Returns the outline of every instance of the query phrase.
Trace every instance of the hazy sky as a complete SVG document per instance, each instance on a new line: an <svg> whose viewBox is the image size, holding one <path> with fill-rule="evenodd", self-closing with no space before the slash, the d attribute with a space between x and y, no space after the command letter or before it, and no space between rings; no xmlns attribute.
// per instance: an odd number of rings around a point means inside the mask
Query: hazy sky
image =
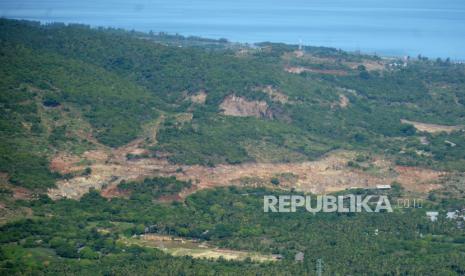
<svg viewBox="0 0 465 276"><path fill-rule="evenodd" d="M355 11L365 10L390 9L399 11L414 10L433 10L437 11L444 10L454 10L458 12L463 12L465 8L465 0L285 0L202 0L138 0L134 1L112 0L97 1L93 0L0 0L0 15L8 17L31 17L54 20L56 18L82 14L89 15L97 15L103 13L115 15L123 13L127 15L137 15L161 11L170 12L165 15L181 15L175 11L190 10L194 12L199 9L213 10L221 13L236 10L246 10L251 7L256 12L260 12L260 7L264 13L271 9L276 10L302 9L325 10L338 10Z"/></svg>

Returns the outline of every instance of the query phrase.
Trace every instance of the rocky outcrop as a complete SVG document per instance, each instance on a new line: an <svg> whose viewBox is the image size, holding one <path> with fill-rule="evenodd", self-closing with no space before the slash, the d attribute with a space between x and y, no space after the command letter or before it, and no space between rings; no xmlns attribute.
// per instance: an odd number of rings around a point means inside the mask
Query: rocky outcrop
<svg viewBox="0 0 465 276"><path fill-rule="evenodd" d="M267 118L271 119L273 116L271 111L268 105L265 101L249 101L244 98L235 96L236 95L230 95L224 99L224 101L220 104L220 108L224 114L229 116L248 117Z"/></svg>

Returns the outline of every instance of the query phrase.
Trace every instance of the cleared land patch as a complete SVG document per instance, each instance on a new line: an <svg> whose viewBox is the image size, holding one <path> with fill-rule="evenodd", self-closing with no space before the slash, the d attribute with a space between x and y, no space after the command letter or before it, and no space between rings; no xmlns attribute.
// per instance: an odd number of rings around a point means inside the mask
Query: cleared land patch
<svg viewBox="0 0 465 276"><path fill-rule="evenodd" d="M282 92L270 85L267 86L262 88L257 88L257 90L259 90L265 93L269 96L272 101L282 103L280 104L284 104L288 102L288 96L282 93Z"/></svg>
<svg viewBox="0 0 465 276"><path fill-rule="evenodd" d="M57 187L49 190L48 195L54 199L66 197L76 199L88 192L90 188L101 190L103 195L108 197L125 196L116 187L122 180L133 181L157 176L164 177L174 176L178 179L184 181L192 181L193 185L190 189L182 191L177 198L182 198L200 189L237 185L277 187L271 180L282 175L293 175L292 181L281 179L278 188L321 194L348 189L352 187L371 188L381 184L390 184L395 181L401 183L406 190L424 192L439 188L439 179L446 173L420 168L395 166L382 158L378 157L371 161L374 169L368 171L348 166L349 161L353 161L356 156L356 152L339 151L333 152L318 160L314 161L278 163L247 163L234 165L228 164L221 164L214 167L195 165L175 165L162 158L127 159L127 154L139 150L143 140L137 140L125 146L111 151L94 151L83 153L81 162L71 164L70 170L83 169L79 164L85 161L91 169L91 173L87 175L79 175L69 179L64 179L57 182Z"/></svg>
<svg viewBox="0 0 465 276"><path fill-rule="evenodd" d="M340 76L344 76L348 75L348 72L343 70L331 69L316 69L305 67L300 66L296 66L294 67L285 67L285 71L289 73L298 74L300 74L304 72L308 72L322 74L335 75Z"/></svg>
<svg viewBox="0 0 465 276"><path fill-rule="evenodd" d="M342 95L339 95L339 101L331 104L331 108L334 108L338 106L338 107L342 108L346 108L350 103L349 99L344 95L340 94Z"/></svg>
<svg viewBox="0 0 465 276"><path fill-rule="evenodd" d="M207 96L207 93L204 91L202 90L190 96L190 100L194 103L201 104L205 104Z"/></svg>
<svg viewBox="0 0 465 276"><path fill-rule="evenodd" d="M460 130L464 129L464 126L451 126L445 125L431 124L412 121L402 119L400 123L406 124L410 124L412 125L419 131L431 133L437 133L442 132L451 133L451 132Z"/></svg>
<svg viewBox="0 0 465 276"><path fill-rule="evenodd" d="M145 234L137 237L125 238L120 239L121 242L127 245L138 245L140 246L157 248L165 252L174 256L189 256L196 258L217 259L222 258L228 260L242 260L249 258L254 261L260 262L273 261L279 260L274 255L265 255L254 252L223 249L212 246L209 244L201 241L163 235L151 234Z"/></svg>
<svg viewBox="0 0 465 276"><path fill-rule="evenodd" d="M267 103L263 101L249 101L244 98L233 95L230 95L224 99L224 100L220 105L220 109L222 109L224 114L230 116L246 117L250 116L260 118L272 118L272 114L269 108Z"/></svg>

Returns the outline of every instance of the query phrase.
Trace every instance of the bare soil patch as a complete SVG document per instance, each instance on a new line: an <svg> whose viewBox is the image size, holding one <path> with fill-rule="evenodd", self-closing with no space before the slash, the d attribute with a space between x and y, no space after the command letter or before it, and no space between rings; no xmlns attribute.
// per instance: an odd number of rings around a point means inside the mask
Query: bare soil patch
<svg viewBox="0 0 465 276"><path fill-rule="evenodd" d="M400 123L406 124L410 124L412 125L419 131L431 133L435 133L444 132L450 133L454 131L458 131L464 129L464 126L451 126L445 125L431 124L412 121L402 119Z"/></svg>
<svg viewBox="0 0 465 276"><path fill-rule="evenodd" d="M12 208L8 204L0 203L0 226L9 223L13 222L11 221L19 220L27 218L31 218L33 214L33 212L31 208L23 207L16 208L18 207Z"/></svg>
<svg viewBox="0 0 465 276"><path fill-rule="evenodd" d="M283 93L277 89L270 85L268 85L268 86L260 88L255 88L265 93L269 96L272 101L277 102L284 104L288 102L288 96Z"/></svg>
<svg viewBox="0 0 465 276"><path fill-rule="evenodd" d="M222 109L224 114L230 116L246 117L250 116L260 118L272 118L272 113L269 108L267 103L263 101L249 101L244 98L233 95L230 95L224 99L224 100L220 105L220 109Z"/></svg>
<svg viewBox="0 0 465 276"><path fill-rule="evenodd" d="M56 188L49 190L49 197L56 199L65 197L78 199L92 188L102 191L102 195L110 198L128 195L115 188L122 180L131 181L158 176L163 177L174 176L181 180L190 181L194 184L192 188L172 197L162 199L162 201L178 200L201 189L235 185L240 186L266 186L272 188L277 187L271 183L271 179L278 177L280 180L279 189L291 189L318 194L323 194L355 187L362 188L373 188L381 184L390 184L395 181L401 183L407 191L426 192L440 187L439 178L445 173L425 169L409 167L397 167L382 158L377 158L372 161L375 169L368 171L348 167L347 163L355 158L356 153L344 151L333 152L319 160L315 161L284 163L249 163L236 165L222 164L215 167L178 165L170 164L166 159L154 158L127 160L125 156L127 152L132 152L139 147L139 140L111 152L106 161L98 160L92 160L92 173L87 176L79 176L66 180L59 181ZM84 155L102 157L105 153L100 155L95 153Z"/></svg>
<svg viewBox="0 0 465 276"><path fill-rule="evenodd" d="M397 166L395 168L399 175L396 180L401 183L405 186L414 191L426 193L432 190L441 188L440 182L440 178L448 174L442 172L425 169L418 168L414 167Z"/></svg>
<svg viewBox="0 0 465 276"><path fill-rule="evenodd" d="M207 96L207 93L205 91L201 90L200 91L190 96L190 100L195 103L200 104L205 104Z"/></svg>
<svg viewBox="0 0 465 276"><path fill-rule="evenodd" d="M120 241L127 245L132 244L136 244L140 246L151 247L157 248L166 252L174 256L189 256L196 258L217 259L222 258L228 260L243 260L250 257L254 261L260 262L271 261L277 261L278 259L272 255L266 255L255 252L243 251L219 248L211 245L209 243L196 240L182 238L164 235L152 234L146 234L138 237L126 238L119 239Z"/></svg>
<svg viewBox="0 0 465 276"><path fill-rule="evenodd" d="M54 172L58 172L62 174L65 174L74 172L81 169L77 164L82 159L77 156L70 155L61 153L60 153L55 156L52 159L49 166L50 170Z"/></svg>
<svg viewBox="0 0 465 276"><path fill-rule="evenodd" d="M348 75L348 72L343 70L329 69L316 69L305 67L298 66L296 67L285 67L285 71L289 73L298 74L300 74L304 72L309 72L313 73L324 74L340 76L344 76Z"/></svg>
<svg viewBox="0 0 465 276"><path fill-rule="evenodd" d="M345 65L348 66L352 69L356 69L359 67L357 66L363 65L367 71L378 71L385 70L385 63L382 61L365 60L362 62L344 62Z"/></svg>
<svg viewBox="0 0 465 276"><path fill-rule="evenodd" d="M11 189L13 193L13 198L16 200L29 200L34 198L34 193L30 190L26 188L13 186L12 185Z"/></svg>
<svg viewBox="0 0 465 276"><path fill-rule="evenodd" d="M340 94L342 95L339 95L339 101L331 104L331 108L334 108L338 106L338 107L342 108L346 108L350 103L349 99L344 95Z"/></svg>

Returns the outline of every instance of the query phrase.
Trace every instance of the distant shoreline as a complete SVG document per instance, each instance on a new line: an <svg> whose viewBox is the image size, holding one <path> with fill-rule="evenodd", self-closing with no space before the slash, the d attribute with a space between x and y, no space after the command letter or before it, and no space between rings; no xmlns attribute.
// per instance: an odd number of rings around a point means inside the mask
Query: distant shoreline
<svg viewBox="0 0 465 276"><path fill-rule="evenodd" d="M279 41L262 41L250 42L234 41L227 38L220 37L220 38L200 36L180 33L181 32L175 32L153 31L154 35L163 34L169 36L178 36L187 39L195 39L208 41L211 43L215 42L218 43L229 43L234 45L238 45L252 47L259 47L256 45L263 43L272 43L281 44L298 47L298 44ZM139 30L121 27L107 25L95 25L86 23L78 22L55 21L49 20L39 20L24 18L5 17L1 16L0 18L23 21L36 22L40 23L42 25L54 24L77 25L81 25L89 27L93 29L106 28L111 29L122 30L131 32L132 31L142 34L149 35L151 31ZM382 53L381 51L359 50L347 49L322 45L312 45L304 44L301 46L308 47L325 48L343 51L352 54L358 54L370 56L376 56L380 58L389 60L402 59L408 56L413 59L417 59L418 55L407 55ZM461 59L457 58L450 58L451 63L461 64L465 64L465 57ZM440 58L445 60L448 57L442 57L428 56L420 54L423 57L433 60Z"/></svg>

